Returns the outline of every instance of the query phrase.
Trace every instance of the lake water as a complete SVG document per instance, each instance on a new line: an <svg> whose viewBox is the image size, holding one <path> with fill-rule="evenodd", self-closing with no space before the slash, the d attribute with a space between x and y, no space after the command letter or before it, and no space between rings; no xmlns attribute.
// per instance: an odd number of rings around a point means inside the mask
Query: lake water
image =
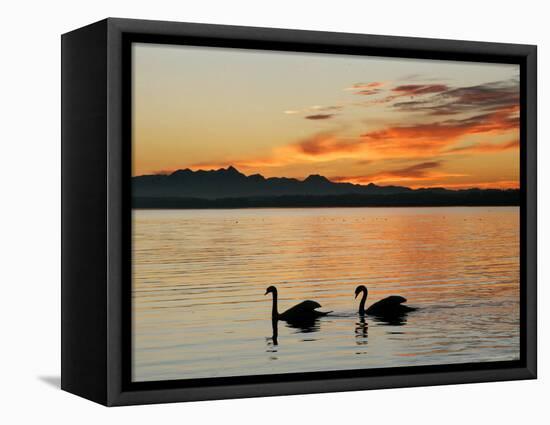
<svg viewBox="0 0 550 425"><path fill-rule="evenodd" d="M206 210L134 210L133 218L133 381L142 381L317 371L511 360L519 359L519 207L457 207L453 208L338 208ZM279 321L277 344L273 341L271 315L272 297L263 295L268 285L276 285L279 293L279 312L305 299L317 300L325 311L335 311L308 329L293 328ZM419 308L395 324L358 316L354 290L361 283L370 289L366 305L392 294L401 295L408 299L407 304Z"/></svg>

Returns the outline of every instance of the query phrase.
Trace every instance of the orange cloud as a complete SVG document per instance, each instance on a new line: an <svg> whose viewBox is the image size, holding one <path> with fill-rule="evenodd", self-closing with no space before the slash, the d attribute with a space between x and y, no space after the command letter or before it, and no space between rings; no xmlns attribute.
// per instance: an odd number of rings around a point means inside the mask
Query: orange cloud
<svg viewBox="0 0 550 425"><path fill-rule="evenodd" d="M462 119L452 119L438 122L389 127L382 130L365 133L361 135L362 140L367 143L369 151L377 151L401 156L431 153L438 153L461 138L469 135L484 134L500 134L519 129L518 105L501 109L497 111ZM488 152L490 148L486 144L477 150Z"/></svg>
<svg viewBox="0 0 550 425"><path fill-rule="evenodd" d="M307 155L316 156L327 155L333 153L345 152L343 153L355 152L360 149L360 145L353 140L341 138L337 137L334 133L328 132L318 133L291 146L299 152Z"/></svg>
<svg viewBox="0 0 550 425"><path fill-rule="evenodd" d="M368 96L378 94L382 92L381 87L386 84L383 82L372 82L368 83L356 83L349 87L344 90L350 91L354 91L355 94Z"/></svg>
<svg viewBox="0 0 550 425"><path fill-rule="evenodd" d="M274 148L269 154L262 156L238 157L230 157L222 161L205 162L195 163L188 167L193 170L202 169L214 169L225 168L232 165L240 169L256 171L267 168L276 168L290 165L314 163L335 160L345 158L358 158L358 154L362 147L356 138L349 138L338 136L336 131L328 131L316 133L311 136L294 143Z"/></svg>
<svg viewBox="0 0 550 425"><path fill-rule="evenodd" d="M195 171L200 169L211 170L215 170L221 168L226 168L230 166L233 166L239 169L245 169L245 170L266 168L282 166L292 162L288 157L287 160L273 156L275 157L238 158L230 159L217 162L203 162L190 165L189 168Z"/></svg>
<svg viewBox="0 0 550 425"><path fill-rule="evenodd" d="M273 149L271 153L260 157L230 158L222 162L192 164L191 169L207 168L212 169L222 168L232 165L246 170L279 167L291 164L307 163L347 158L367 160L391 158L405 158L426 157L426 155L443 155L475 153L489 153L518 148L519 143L516 137L510 142L498 144L486 142L457 147L451 147L466 136L480 134L502 134L517 130L519 126L518 105L502 108L498 110L460 119L449 119L441 121L398 126L391 126L384 129L365 133L357 137L346 137L339 135L337 130L317 133L307 138L291 144ZM390 179L411 177L410 173L417 172L416 177L420 178L419 169L395 170L374 176L370 175L364 178L375 178L379 181ZM311 119L329 119L319 117ZM427 177L433 178L433 173Z"/></svg>
<svg viewBox="0 0 550 425"><path fill-rule="evenodd" d="M406 139L438 139L453 140L457 138L468 134L485 133L499 133L518 128L519 124L519 117L517 113L519 110L519 106L508 107L491 113L484 114L462 119L451 119L439 122L424 124L415 124L407 126L397 126L388 128L380 131L376 131L363 134L361 137L371 140L378 140L387 139L391 140Z"/></svg>
<svg viewBox="0 0 550 425"><path fill-rule="evenodd" d="M445 183L444 187L451 189L468 189L472 188L487 189L519 189L519 180L498 180L496 181L475 182L457 183Z"/></svg>
<svg viewBox="0 0 550 425"><path fill-rule="evenodd" d="M285 165L331 159L349 156L349 153L357 150L360 146L352 144L349 140L339 137L333 132L328 131L314 134L309 137L294 143L274 148L268 155L261 156L239 157L233 157L223 161L215 162L204 162L192 164L189 168L194 170L199 169L212 169L225 168L231 165L240 168L248 170L253 169L280 167ZM346 144L350 146L346 150Z"/></svg>
<svg viewBox="0 0 550 425"><path fill-rule="evenodd" d="M377 81L376 82L362 83L356 83L354 84L350 87L345 90L369 89L381 87L386 83Z"/></svg>
<svg viewBox="0 0 550 425"><path fill-rule="evenodd" d="M336 132L328 133L320 133L291 145L285 153L287 155L294 149L302 154L320 159L324 157L336 158L349 157L351 153L369 155L373 158L402 157L413 157L458 152L466 153L471 152L493 152L514 148L518 145L516 141L501 145L486 143L448 149L463 137L481 134L502 134L519 130L518 106L509 106L495 111L460 119L449 119L435 122L406 125L392 126L379 130L364 133L357 137L340 137Z"/></svg>

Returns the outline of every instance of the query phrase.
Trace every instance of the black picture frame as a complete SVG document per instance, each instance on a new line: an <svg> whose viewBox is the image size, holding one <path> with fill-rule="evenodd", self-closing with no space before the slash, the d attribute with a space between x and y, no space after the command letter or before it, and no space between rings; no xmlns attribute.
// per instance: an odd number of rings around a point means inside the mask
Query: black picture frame
<svg viewBox="0 0 550 425"><path fill-rule="evenodd" d="M62 389L105 405L122 405L295 394L525 379L536 379L537 358L536 313L537 224L536 177L537 46L525 45L337 33L109 18L62 35ZM330 372L317 372L150 382L131 382L131 296L130 124L130 44L135 41L271 50L508 63L520 64L520 185L521 189L520 226L520 361L406 367Z"/></svg>

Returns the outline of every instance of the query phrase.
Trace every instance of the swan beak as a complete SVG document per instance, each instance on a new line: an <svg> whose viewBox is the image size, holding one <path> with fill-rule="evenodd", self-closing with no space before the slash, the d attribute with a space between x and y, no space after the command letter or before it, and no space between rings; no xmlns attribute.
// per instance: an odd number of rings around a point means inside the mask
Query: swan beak
<svg viewBox="0 0 550 425"><path fill-rule="evenodd" d="M264 294L264 296L268 294L268 292L267 290Z"/></svg>
<svg viewBox="0 0 550 425"><path fill-rule="evenodd" d="M355 294L354 298L356 299L359 293L358 292L356 293Z"/></svg>

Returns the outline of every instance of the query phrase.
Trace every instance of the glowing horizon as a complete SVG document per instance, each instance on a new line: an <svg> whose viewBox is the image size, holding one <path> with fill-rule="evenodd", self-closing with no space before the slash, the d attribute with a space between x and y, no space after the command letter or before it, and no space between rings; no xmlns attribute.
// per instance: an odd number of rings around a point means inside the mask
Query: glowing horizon
<svg viewBox="0 0 550 425"><path fill-rule="evenodd" d="M133 44L133 158L132 175L165 174L180 169L217 169L233 166L246 175L261 174L266 177L292 177L301 180L312 174L320 174L335 182L422 187L471 188L519 188L519 67L515 65L369 57L147 44Z"/></svg>

